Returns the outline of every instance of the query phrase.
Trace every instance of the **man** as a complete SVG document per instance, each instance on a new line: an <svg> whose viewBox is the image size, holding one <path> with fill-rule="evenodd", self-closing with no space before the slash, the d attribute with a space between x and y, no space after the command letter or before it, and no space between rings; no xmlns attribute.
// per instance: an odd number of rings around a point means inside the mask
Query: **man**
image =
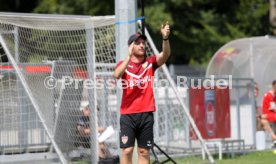
<svg viewBox="0 0 276 164"><path fill-rule="evenodd" d="M262 113L262 110L260 106L258 105L257 100L256 100L259 94L259 88L257 83L255 81L254 83L254 102L256 110L256 115L257 119L256 120L256 130L259 131L263 130L262 127L262 125L260 117Z"/></svg>
<svg viewBox="0 0 276 164"><path fill-rule="evenodd" d="M149 164L149 152L153 142L153 113L155 109L154 97L152 88L154 72L157 68L166 62L170 55L170 47L169 40L170 28L168 22L166 24L161 26L161 32L163 39L162 47L163 51L159 54L153 56L147 57L145 55L146 36L142 35L138 33L131 36L128 41L128 56L122 61L118 63L114 72L114 75L117 79L122 78L123 95L120 110L121 115L120 120L120 146L122 150L121 158L120 160L122 164L128 164L132 163L132 156L134 147L135 139L137 139L138 147L138 164Z"/></svg>
<svg viewBox="0 0 276 164"><path fill-rule="evenodd" d="M85 148L90 148L90 138L91 134L90 125L90 119L89 119L91 111L90 110L89 105L86 105L82 110L82 114L79 119L77 126L77 131L79 143L78 142L77 146L81 146ZM103 142L99 142L98 153L100 158L112 157L105 143ZM99 134L98 135L102 134L105 130L104 128L99 127L97 130Z"/></svg>
<svg viewBox="0 0 276 164"><path fill-rule="evenodd" d="M270 121L271 122L275 123L276 121L276 81L275 79L272 83L272 90L267 92L264 96L263 98L262 105L263 113L261 117L261 122L263 126L264 129L268 131L271 135L273 142L274 145L272 146L275 147L276 145L276 136L273 130L270 125Z"/></svg>

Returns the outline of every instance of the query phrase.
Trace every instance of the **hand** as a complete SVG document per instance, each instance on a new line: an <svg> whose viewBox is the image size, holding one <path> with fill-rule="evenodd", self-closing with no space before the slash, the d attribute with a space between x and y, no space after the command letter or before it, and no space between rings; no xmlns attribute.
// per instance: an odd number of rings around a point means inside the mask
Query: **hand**
<svg viewBox="0 0 276 164"><path fill-rule="evenodd" d="M129 45L128 50L128 56L131 57L132 55L133 48L134 44L134 42L133 42Z"/></svg>
<svg viewBox="0 0 276 164"><path fill-rule="evenodd" d="M163 39L168 39L170 34L170 27L168 22L167 20L166 24L162 24L161 27L161 32Z"/></svg>
<svg viewBox="0 0 276 164"><path fill-rule="evenodd" d="M84 129L84 133L85 135L89 135L90 134L90 130L91 129L88 128Z"/></svg>
<svg viewBox="0 0 276 164"><path fill-rule="evenodd" d="M106 130L104 129L106 128L100 127L97 129L98 133L102 134L100 133L102 133Z"/></svg>

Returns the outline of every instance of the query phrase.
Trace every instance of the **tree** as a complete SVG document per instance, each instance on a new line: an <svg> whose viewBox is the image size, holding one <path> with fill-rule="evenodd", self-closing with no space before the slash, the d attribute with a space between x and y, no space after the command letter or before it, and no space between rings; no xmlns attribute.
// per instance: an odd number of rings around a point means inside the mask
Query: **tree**
<svg viewBox="0 0 276 164"><path fill-rule="evenodd" d="M214 0L172 0L168 1L158 0L145 0L145 14L146 26L152 35L156 45L161 46L160 25L168 20L171 25L171 37L170 41L172 46L172 55L169 60L169 63L180 64L206 64L215 52L223 45L231 40L246 37L264 35L272 33L272 28L269 23L269 0ZM38 0L31 3L37 2L38 4L33 11L37 13L75 14L84 15L112 15L115 13L114 4L114 0ZM5 3L1 3L1 7L10 8L7 5L9 1ZM23 1L15 0L17 2L21 5ZM24 0L24 6L26 4Z"/></svg>
<svg viewBox="0 0 276 164"><path fill-rule="evenodd" d="M34 12L39 13L48 13L65 14L69 14L90 15L113 15L115 12L114 5L114 1L106 0L100 0L102 1L94 0L42 0L34 10Z"/></svg>
<svg viewBox="0 0 276 164"><path fill-rule="evenodd" d="M269 3L262 0L223 0L225 1L215 0L210 1L200 0L195 1L189 0L177 0L169 1L154 0L150 1L147 1L146 5L145 14L148 21L146 23L154 36L154 38L158 38L159 31L156 25L156 17L160 20L170 19L172 32L171 41L173 54L170 59L170 63L181 64L179 63L202 64L207 63L218 48L229 41L234 39L259 35L265 35L271 33L271 28L269 24L268 14L269 8ZM158 43L162 39L156 39Z"/></svg>

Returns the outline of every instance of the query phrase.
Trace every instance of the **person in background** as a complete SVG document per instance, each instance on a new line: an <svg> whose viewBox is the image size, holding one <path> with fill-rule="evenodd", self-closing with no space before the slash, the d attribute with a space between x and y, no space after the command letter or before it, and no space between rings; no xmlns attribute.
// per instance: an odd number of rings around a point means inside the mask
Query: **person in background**
<svg viewBox="0 0 276 164"><path fill-rule="evenodd" d="M260 120L262 114L262 110L260 106L259 106L257 102L257 98L259 95L259 88L257 83L255 81L254 83L254 99L256 111L256 119L257 117L256 122L256 130L259 131L263 130L261 122L261 118Z"/></svg>
<svg viewBox="0 0 276 164"><path fill-rule="evenodd" d="M276 137L275 133L272 128L270 124L271 123L275 123L276 121L276 81L275 79L272 83L272 89L266 93L265 94L263 97L262 106L262 110L263 114L261 116L261 122L264 129L269 132L272 138L273 143L273 147L276 147Z"/></svg>
<svg viewBox="0 0 276 164"><path fill-rule="evenodd" d="M79 146L81 146L85 148L90 148L90 138L91 134L90 125L90 120L89 118L90 114L90 110L89 105L87 105L83 108L82 112L82 116L80 116L77 126L77 132L79 144ZM98 154L99 152L99 157L102 158L110 157L111 155L105 143L104 142L100 142L98 148L99 146ZM105 130L105 128L103 128L99 127L97 130L99 134L98 135L102 134Z"/></svg>

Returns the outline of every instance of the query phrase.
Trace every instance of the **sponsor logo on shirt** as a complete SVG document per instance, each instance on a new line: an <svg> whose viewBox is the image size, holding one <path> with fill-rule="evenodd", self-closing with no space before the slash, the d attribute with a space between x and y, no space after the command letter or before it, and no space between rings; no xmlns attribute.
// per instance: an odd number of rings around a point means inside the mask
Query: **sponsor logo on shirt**
<svg viewBox="0 0 276 164"><path fill-rule="evenodd" d="M128 67L133 68L133 65L128 65Z"/></svg>
<svg viewBox="0 0 276 164"><path fill-rule="evenodd" d="M138 86L142 87L146 85L147 85L148 82L152 81L152 78L154 77L147 75L149 76L146 76L140 79L134 79L132 78L128 80L129 84L128 86L131 87Z"/></svg>
<svg viewBox="0 0 276 164"><path fill-rule="evenodd" d="M146 68L148 66L148 62L147 61L141 65L143 66L141 67Z"/></svg>

